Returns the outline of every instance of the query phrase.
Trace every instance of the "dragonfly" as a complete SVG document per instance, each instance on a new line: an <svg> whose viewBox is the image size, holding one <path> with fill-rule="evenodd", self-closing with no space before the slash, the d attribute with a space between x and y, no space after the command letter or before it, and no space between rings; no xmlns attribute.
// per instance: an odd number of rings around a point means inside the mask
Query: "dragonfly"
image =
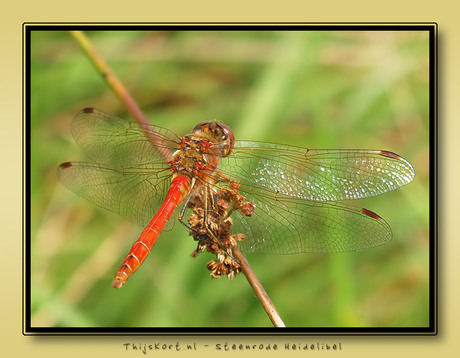
<svg viewBox="0 0 460 358"><path fill-rule="evenodd" d="M416 177L412 165L400 155L384 150L340 149L314 149L258 141L236 141L233 133L227 125L213 121L199 123L190 134L181 137L168 129L152 125L144 125L117 117L94 108L84 108L74 118L71 124L71 131L75 140L90 162L65 162L58 167L58 176L62 184L80 196L145 228L124 259L113 281L113 287L120 289L144 261L172 216L190 229L189 225L184 219L198 196L203 198L202 212L205 219L214 217L219 197L228 188L237 188L238 195L250 204L250 213L231 209L232 232L241 233L244 239L237 244L242 253L287 254L341 252L359 250L386 244L392 239L392 231L387 222L375 212L343 201L367 198L397 189L411 182ZM219 238L214 235L209 236L219 245Z"/></svg>

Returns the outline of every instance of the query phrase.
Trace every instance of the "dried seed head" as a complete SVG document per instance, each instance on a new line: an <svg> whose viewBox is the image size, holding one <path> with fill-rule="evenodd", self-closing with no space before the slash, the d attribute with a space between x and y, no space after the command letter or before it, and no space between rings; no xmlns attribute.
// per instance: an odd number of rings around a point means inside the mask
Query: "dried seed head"
<svg viewBox="0 0 460 358"><path fill-rule="evenodd" d="M232 236L233 240L237 241L241 241L245 240L245 234L235 234L233 235Z"/></svg>
<svg viewBox="0 0 460 358"><path fill-rule="evenodd" d="M220 252L217 255L217 259L219 263L223 263L225 260L225 254L224 254Z"/></svg>
<svg viewBox="0 0 460 358"><path fill-rule="evenodd" d="M214 271L219 265L219 262L215 260L211 260L213 261L208 262L207 267L210 271Z"/></svg>
<svg viewBox="0 0 460 358"><path fill-rule="evenodd" d="M242 215L246 216L250 216L254 213L255 207L255 206L253 203L249 202L244 202L241 207L240 210L242 214Z"/></svg>
<svg viewBox="0 0 460 358"><path fill-rule="evenodd" d="M209 195L204 195L206 188L197 191L193 197L189 200L188 207L193 210L188 219L190 226L190 233L198 243L197 249L190 255L193 257L206 250L212 254L216 255L216 259L211 261L207 264L207 268L211 271L211 276L215 278L225 275L230 279L234 278L241 270L239 263L234 260L232 250L237 246L237 242L244 240L245 235L240 233L232 235L231 231L233 224L231 216L233 212L238 211L245 216L251 216L255 209L255 205L245 200L244 196L239 194L240 184L232 181L229 181L213 192L212 196L209 200Z"/></svg>
<svg viewBox="0 0 460 358"><path fill-rule="evenodd" d="M240 183L239 183L235 181L231 181L229 184L229 187L232 191L237 192L238 192L241 187Z"/></svg>
<svg viewBox="0 0 460 358"><path fill-rule="evenodd" d="M195 214L190 214L189 218L188 219L189 224L193 227L198 225L200 221L199 217Z"/></svg>

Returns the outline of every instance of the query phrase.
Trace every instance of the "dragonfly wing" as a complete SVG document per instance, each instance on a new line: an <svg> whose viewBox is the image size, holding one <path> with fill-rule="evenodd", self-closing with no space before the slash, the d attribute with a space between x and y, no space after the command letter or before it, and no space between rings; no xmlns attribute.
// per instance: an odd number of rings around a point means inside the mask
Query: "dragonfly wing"
<svg viewBox="0 0 460 358"><path fill-rule="evenodd" d="M238 244L242 251L248 253L290 254L306 252L341 252L359 250L385 244L391 240L392 234L390 227L381 217L371 211L344 203L309 201L286 197L272 199L270 196L253 196L249 193L246 199L255 204L255 210L252 216L244 216L238 211L232 215L234 222L232 233L244 233L247 238Z"/></svg>
<svg viewBox="0 0 460 358"><path fill-rule="evenodd" d="M165 197L171 183L169 166L164 163L129 166L114 166L89 163L74 162L62 164L58 169L58 177L63 184L78 195L99 206L115 213L141 226L146 226L150 221L159 208Z"/></svg>
<svg viewBox="0 0 460 358"><path fill-rule="evenodd" d="M364 198L381 194L398 188L411 182L415 175L414 170L410 163L398 155L391 152L378 150L315 150L298 147L268 143L239 141L235 145L235 149L228 157L222 158L219 168L222 172L239 182L249 191L257 191L261 188L265 188L274 193L315 201L332 201Z"/></svg>
<svg viewBox="0 0 460 358"><path fill-rule="evenodd" d="M179 137L172 132L164 128L150 125L140 125L135 122L127 121L94 108L85 108L78 113L74 118L71 125L71 130L76 142L91 161L104 164L127 165L131 165L156 162L161 160L165 161L165 155L162 153L171 153L178 148Z"/></svg>

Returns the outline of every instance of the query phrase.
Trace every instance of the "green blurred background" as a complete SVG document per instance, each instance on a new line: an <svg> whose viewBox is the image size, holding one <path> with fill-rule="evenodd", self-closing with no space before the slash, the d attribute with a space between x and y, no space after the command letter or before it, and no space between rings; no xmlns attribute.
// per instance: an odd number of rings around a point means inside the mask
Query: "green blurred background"
<svg viewBox="0 0 460 358"><path fill-rule="evenodd" d="M394 237L389 245L363 251L337 254L307 254L286 256L248 255L248 259L287 325L291 327L423 327L429 324L428 258L429 230L429 163L428 33L406 31L391 32L331 31L318 32L212 31L144 32L140 31L97 31L86 33L153 123L166 127L181 135L187 134L200 121L216 119L231 126L237 139L259 140L317 148L353 148L390 150L403 156L413 164L417 175L414 182L400 190L354 203L377 212L391 225ZM91 106L128 119L125 108L107 86L68 33L55 31L32 32L31 51L31 267L32 327L270 327L271 323L243 275L233 280L211 279L205 265L213 256L204 253L194 260L188 257L197 245L178 222L171 231L164 231L149 258L121 291L113 289L111 283L122 260L142 229L76 196L58 182L56 173L59 163L85 159L70 135L70 120L82 107Z"/></svg>

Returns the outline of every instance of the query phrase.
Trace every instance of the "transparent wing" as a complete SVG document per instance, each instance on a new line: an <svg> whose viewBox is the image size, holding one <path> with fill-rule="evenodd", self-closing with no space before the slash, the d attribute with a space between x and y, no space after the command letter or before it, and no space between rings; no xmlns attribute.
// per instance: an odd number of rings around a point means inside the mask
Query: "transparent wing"
<svg viewBox="0 0 460 358"><path fill-rule="evenodd" d="M239 212L235 212L232 217L234 221L232 233L245 233L246 239L238 244L242 251L248 253L290 254L308 252L338 252L360 250L385 244L391 240L392 234L390 227L381 217L369 210L343 203L310 201L282 196L274 200L271 195L254 195L246 192L248 200L255 204L255 212L251 217L244 216Z"/></svg>
<svg viewBox="0 0 460 358"><path fill-rule="evenodd" d="M165 163L153 163L133 166L121 166L74 162L62 164L58 169L58 175L61 182L68 188L80 196L101 207L116 213L129 220L141 226L146 226L158 210L166 195L171 183L169 165Z"/></svg>
<svg viewBox="0 0 460 358"><path fill-rule="evenodd" d="M150 125L142 125L116 117L94 108L85 108L78 113L74 118L71 125L71 131L77 144L91 161L103 164L126 165L142 164L162 161L166 161L165 158L175 150L177 150L180 138L172 132L164 128Z"/></svg>
<svg viewBox="0 0 460 358"><path fill-rule="evenodd" d="M387 223L376 214L368 210L337 202L346 199L357 199L381 194L407 184L414 179L414 170L406 160L394 153L385 151L353 150L314 150L268 143L250 142L237 142L232 153L220 161L219 170L223 175L221 183L226 183L226 176L241 183L241 193L256 206L254 215L247 217L235 211L232 232L246 234L246 240L240 243L241 250L248 252L281 253L349 251L381 245L391 240L391 231ZM88 108L77 114L72 123L72 132L78 145L94 163L64 163L59 167L58 174L62 183L77 194L94 203L142 226L146 226L158 209L165 197L171 182L170 165L166 162L165 153L171 153L178 149L180 140L174 133L160 127L139 125L107 114L96 109Z"/></svg>
<svg viewBox="0 0 460 358"><path fill-rule="evenodd" d="M219 168L224 174L240 182L243 190L250 192L258 192L262 187L274 193L314 201L333 201L364 198L381 194L398 188L411 182L415 175L414 170L410 163L395 153L378 150L330 150L312 149L268 143L240 141L236 143L233 151L229 156L222 159Z"/></svg>

